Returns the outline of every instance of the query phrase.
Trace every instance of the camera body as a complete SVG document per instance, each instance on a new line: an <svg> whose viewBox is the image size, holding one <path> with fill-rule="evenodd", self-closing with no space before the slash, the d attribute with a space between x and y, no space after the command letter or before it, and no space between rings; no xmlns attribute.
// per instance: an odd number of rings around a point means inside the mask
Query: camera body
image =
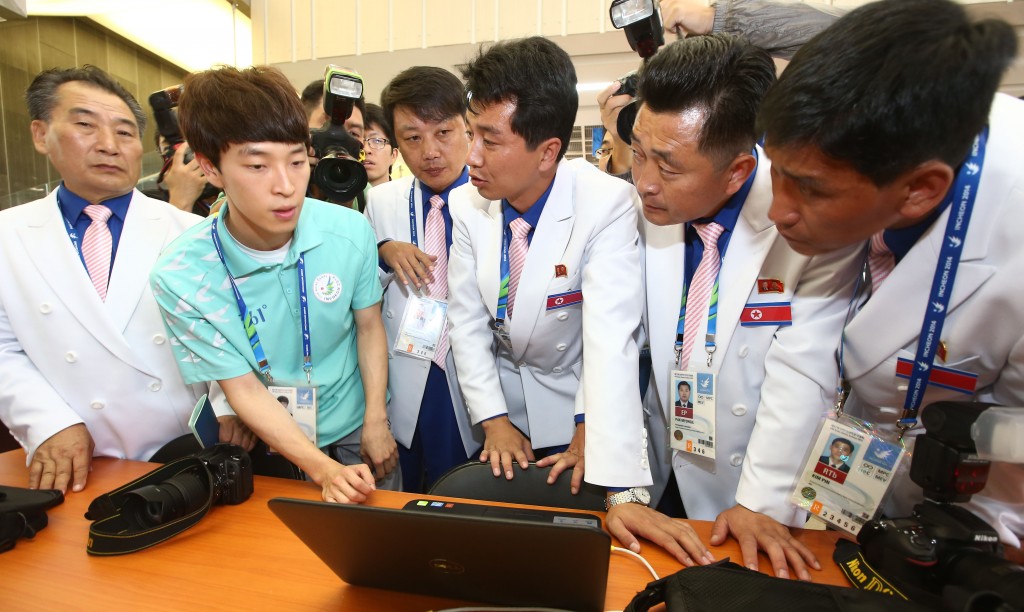
<svg viewBox="0 0 1024 612"><path fill-rule="evenodd" d="M214 504L235 505L245 501L253 494L253 475L251 458L245 450L238 446L226 444L218 444L201 451L195 455L206 467L209 472Z"/></svg>
<svg viewBox="0 0 1024 612"><path fill-rule="evenodd" d="M857 536L867 562L914 599L950 609L994 609L1004 603L1024 609L1024 568L1006 560L997 532L978 516L952 502L963 502L982 489L988 474L989 462L979 459L970 433L972 424L991 404L967 402L938 402L928 406L921 415L926 432L917 436L910 472L914 482L923 488L927 499L915 507L910 517L868 521Z"/></svg>
<svg viewBox="0 0 1024 612"><path fill-rule="evenodd" d="M344 124L351 115L355 101L361 97L363 84L359 74L329 64L325 74L323 105L329 121L319 129L311 131L311 145L318 160L311 182L325 194L328 200L338 202L350 202L365 189L368 178L362 163L364 155L361 144L346 131Z"/></svg>
<svg viewBox="0 0 1024 612"><path fill-rule="evenodd" d="M162 183L165 175L171 166L175 152L185 142L180 127L176 110L185 86L178 84L152 93L149 97L149 103L152 109L158 132L165 140L166 146L160 149L164 162L157 180L158 184ZM207 182L197 201L204 200L217 196L220 190ZM185 152L183 163L188 165L194 158L193 151L189 147Z"/></svg>

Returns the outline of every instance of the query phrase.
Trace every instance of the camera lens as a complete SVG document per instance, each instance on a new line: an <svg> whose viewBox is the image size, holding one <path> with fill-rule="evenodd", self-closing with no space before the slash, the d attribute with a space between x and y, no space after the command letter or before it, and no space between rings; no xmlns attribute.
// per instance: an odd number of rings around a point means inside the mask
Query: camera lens
<svg viewBox="0 0 1024 612"><path fill-rule="evenodd" d="M160 484L143 486L127 493L123 514L136 528L143 529L156 526L185 515L203 506L207 499L209 488L194 469L177 474Z"/></svg>
<svg viewBox="0 0 1024 612"><path fill-rule="evenodd" d="M342 149L334 149L318 161L314 175L314 183L333 200L341 202L351 201L362 191L368 181L365 169L361 163L350 156Z"/></svg>

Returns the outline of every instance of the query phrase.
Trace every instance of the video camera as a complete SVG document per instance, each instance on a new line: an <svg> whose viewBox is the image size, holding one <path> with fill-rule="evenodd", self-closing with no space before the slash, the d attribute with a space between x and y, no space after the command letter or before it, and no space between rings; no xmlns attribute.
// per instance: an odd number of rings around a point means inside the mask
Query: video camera
<svg viewBox="0 0 1024 612"><path fill-rule="evenodd" d="M645 61L651 57L665 44L663 24L660 11L660 5L657 0L613 0L609 10L611 20L615 28L623 30L630 46ZM616 124L616 129L621 139L627 144L631 144L631 131L639 108L635 100L620 109ZM636 72L632 72L617 80L622 84L615 95L628 95L635 98L637 92L638 76Z"/></svg>
<svg viewBox="0 0 1024 612"><path fill-rule="evenodd" d="M364 155L361 144L346 131L344 124L351 115L355 101L362 97L363 83L359 74L330 64L325 71L323 105L329 120L324 126L311 132L311 143L318 161L311 180L326 196L329 201L342 203L352 201L365 189L368 179L362 162Z"/></svg>
<svg viewBox="0 0 1024 612"><path fill-rule="evenodd" d="M179 84L152 93L149 97L149 103L152 109L158 132L164 139L167 145L160 149L164 162L157 179L158 184L163 182L166 172L170 169L175 152L185 142L179 124L176 111L184 86ZM203 200L219 195L219 189L207 183L198 199ZM195 157L191 149L187 149L184 156L183 163L188 164Z"/></svg>
<svg viewBox="0 0 1024 612"><path fill-rule="evenodd" d="M1024 462L1024 437L1019 434L1024 425L1018 409L1001 409L990 404L967 402L938 402L928 406L921 414L925 432L917 436L910 471L912 480L924 489L926 500L915 506L910 517L868 521L857 535L865 558L880 574L891 581L913 600L951 610L1024 610L1024 568L1006 560L997 533L979 517L954 503L965 502L985 486L990 466L988 458ZM999 446L1010 448L1009 452L999 450Z"/></svg>

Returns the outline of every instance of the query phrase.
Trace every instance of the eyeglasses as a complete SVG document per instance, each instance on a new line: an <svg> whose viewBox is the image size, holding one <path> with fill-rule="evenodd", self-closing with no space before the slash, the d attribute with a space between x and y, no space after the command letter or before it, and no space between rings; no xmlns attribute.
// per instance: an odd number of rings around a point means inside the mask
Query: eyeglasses
<svg viewBox="0 0 1024 612"><path fill-rule="evenodd" d="M594 158L599 160L606 156L610 154L612 150L609 148L598 148L594 153Z"/></svg>
<svg viewBox="0 0 1024 612"><path fill-rule="evenodd" d="M363 142L371 149L376 150L381 150L387 145L391 143L387 138L375 137L370 138L366 138Z"/></svg>

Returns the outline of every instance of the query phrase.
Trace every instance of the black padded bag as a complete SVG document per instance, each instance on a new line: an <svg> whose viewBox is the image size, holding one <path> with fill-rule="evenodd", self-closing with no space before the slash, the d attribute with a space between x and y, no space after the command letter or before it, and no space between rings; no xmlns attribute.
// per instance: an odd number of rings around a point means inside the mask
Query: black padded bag
<svg viewBox="0 0 1024 612"><path fill-rule="evenodd" d="M58 490L36 490L0 485L0 553L13 549L18 539L25 538L33 538L37 532L48 525L46 510L64 502L64 494Z"/></svg>

